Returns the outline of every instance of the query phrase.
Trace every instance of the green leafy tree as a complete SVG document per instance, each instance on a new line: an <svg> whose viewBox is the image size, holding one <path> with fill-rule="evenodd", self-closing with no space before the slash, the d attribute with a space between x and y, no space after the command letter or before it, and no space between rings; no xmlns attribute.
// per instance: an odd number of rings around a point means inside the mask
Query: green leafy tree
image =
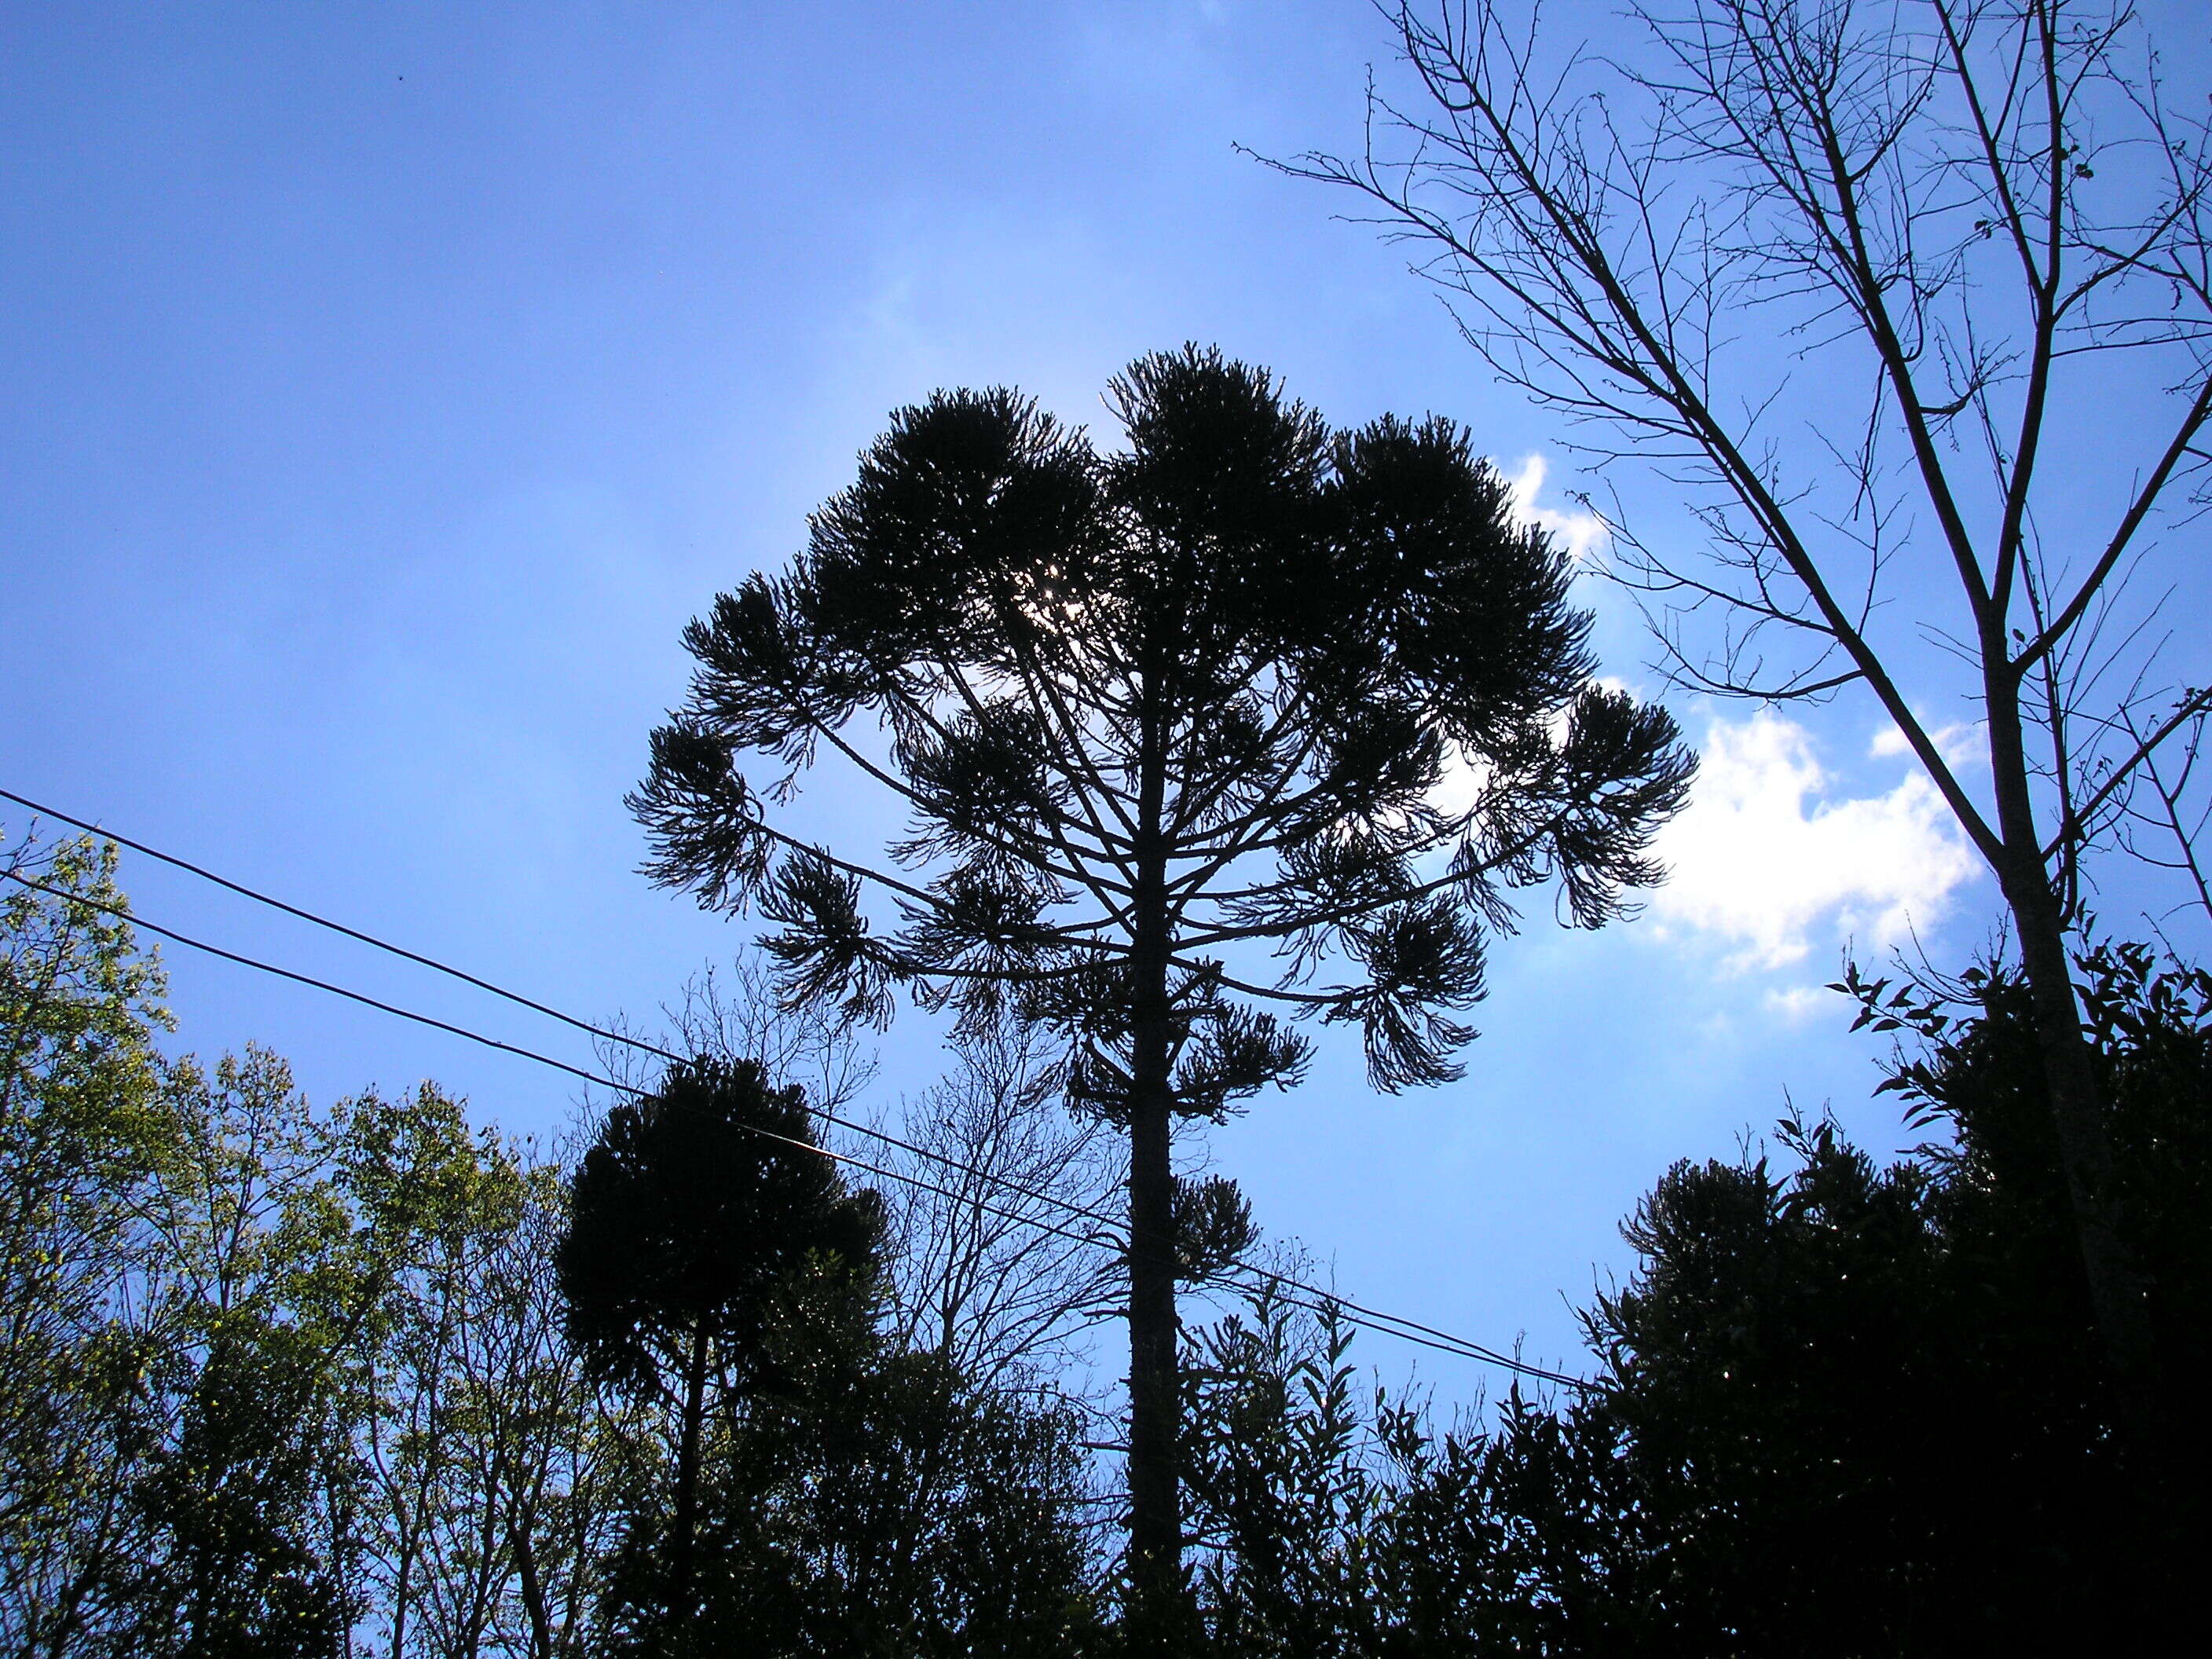
<svg viewBox="0 0 2212 1659"><path fill-rule="evenodd" d="M431 1238L450 1225L473 1168L476 1149L457 1105L429 1085L396 1100L369 1094L317 1110L295 1090L288 1066L266 1050L253 1048L205 1070L186 1056L164 1067L176 1141L142 1203L148 1241L132 1289L149 1353L141 1389L155 1422L130 1486L131 1558L109 1581L95 1649L155 1654L343 1654L374 1591L372 1447L398 1293Z"/></svg>
<svg viewBox="0 0 2212 1659"><path fill-rule="evenodd" d="M2033 994L2020 975L1976 971L1957 984L1891 988L1851 977L1873 1024L1914 1036L1887 1080L1913 1103L1915 1122L1950 1132L1911 1160L1881 1170L1825 1125L1783 1124L1786 1172L1759 1160L1676 1167L1626 1230L1643 1263L1627 1287L1599 1301L1589 1321L1609 1387L1553 1419L1531 1412L1490 1451L1498 1518L1530 1539L1540 1577L1577 1591L1565 1650L1837 1654L1963 1653L2131 1644L2179 1614L2204 1532L2202 1454L2181 1434L2147 1458L2119 1455L2124 1445L2046 1091ZM2203 1363L2212 1256L2212 981L2129 945L2084 951L2075 962L2135 1254L2166 1351L2187 1366ZM1610 1571L1595 1580L1577 1569L1595 1538ZM1583 1515L1579 1532L1551 1522Z"/></svg>
<svg viewBox="0 0 2212 1659"><path fill-rule="evenodd" d="M478 1133L468 1163L449 1170L440 1204L420 1228L420 1245L384 1296L365 1418L356 1436L364 1468L364 1545L374 1649L392 1659L501 1651L545 1659L579 1649L598 1596L598 1562L617 1541L610 1528L637 1462L623 1443L639 1429L635 1406L592 1388L565 1336L552 1261L568 1222L568 1172L522 1143Z"/></svg>
<svg viewBox="0 0 2212 1659"><path fill-rule="evenodd" d="M373 1641L391 1656L581 1653L605 1565L643 1480L635 1449L651 1410L592 1385L565 1340L552 1260L568 1219L568 1173L494 1137L471 1134L459 1105L434 1087L312 1109L280 1060L259 1048L210 1066L159 1054L159 965L136 951L110 848L88 842L17 846L0 864L15 878L0 899L0 1215L8 1242L0 1316L0 1647L27 1655L324 1654Z"/></svg>
<svg viewBox="0 0 2212 1659"><path fill-rule="evenodd" d="M659 1577L649 1597L632 1586L648 1620L684 1621L693 1611L694 1545L708 1414L769 1362L766 1328L777 1290L809 1261L834 1262L838 1275L864 1285L873 1277L883 1218L873 1193L848 1193L832 1160L812 1150L811 1127L800 1090L770 1087L757 1062L702 1060L672 1067L653 1095L612 1107L574 1176L569 1224L556 1255L568 1334L593 1372L633 1392L658 1395L675 1418L677 1437L672 1503L665 1524L652 1529Z"/></svg>
<svg viewBox="0 0 2212 1659"><path fill-rule="evenodd" d="M651 774L632 800L655 847L650 873L714 906L759 908L792 996L880 1018L902 986L975 1035L1008 1016L1059 1033L1068 1098L1127 1133L1131 1567L1139 1619L1172 1618L1180 1585L1175 1122L1219 1115L1299 1073L1307 1047L1265 1004L1361 1028L1372 1079L1386 1089L1449 1079L1469 1029L1453 1017L1482 995L1486 933L1510 923L1515 890L1556 877L1572 920L1594 926L1620 911L1622 889L1654 880L1647 838L1682 799L1691 766L1665 714L1595 686L1565 554L1515 518L1508 487L1446 421L1333 431L1260 370L1194 348L1135 362L1109 392L1127 447L1106 454L1012 391L945 392L902 414L863 458L858 481L814 515L808 550L781 576L754 576L686 631L698 668L688 703L653 735ZM770 817L824 753L842 757L911 814L907 834L872 866L810 845ZM1185 1207L1219 1218L1235 1207L1214 1199Z"/></svg>
<svg viewBox="0 0 2212 1659"><path fill-rule="evenodd" d="M1374 1557L1390 1494L1378 1453L1376 1425L1348 1355L1352 1336L1333 1303L1313 1309L1285 1298L1276 1283L1263 1280L1230 1313L1193 1334L1184 1371L1192 1537L1198 1548L1197 1600L1211 1651L1225 1655L1348 1656L1372 1653L1388 1626Z"/></svg>
<svg viewBox="0 0 2212 1659"><path fill-rule="evenodd" d="M0 1644L12 1651L52 1650L68 1640L125 1543L123 1498L136 1447L148 1431L135 1382L149 1355L127 1290L146 1260L141 1209L155 1173L174 1150L174 1127L153 1036L167 1024L159 964L138 954L114 878L114 849L84 839L47 846L21 841L0 858L12 880L0 894Z"/></svg>
<svg viewBox="0 0 2212 1659"><path fill-rule="evenodd" d="M100 1647L116 1653L190 1659L344 1659L354 1613L343 1560L325 1541L330 1466L344 1456L325 1439L334 1426L313 1408L326 1397L328 1355L301 1330L243 1312L216 1319L184 1389L174 1439L155 1449L133 1485L130 1500L145 1549L113 1586L121 1618Z"/></svg>

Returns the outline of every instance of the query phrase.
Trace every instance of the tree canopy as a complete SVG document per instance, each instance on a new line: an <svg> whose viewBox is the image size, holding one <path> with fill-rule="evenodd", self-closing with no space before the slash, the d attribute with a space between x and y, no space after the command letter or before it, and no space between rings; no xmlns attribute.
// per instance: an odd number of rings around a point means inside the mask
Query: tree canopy
<svg viewBox="0 0 2212 1659"><path fill-rule="evenodd" d="M659 1535L660 1615L680 1622L692 1615L696 1520L708 1416L718 1395L757 1382L771 1353L767 1336L777 1300L797 1275L811 1268L830 1273L865 1297L876 1269L883 1212L873 1192L848 1193L835 1162L817 1149L801 1091L769 1085L757 1061L701 1059L671 1067L656 1092L613 1106L574 1176L568 1231L559 1244L557 1270L569 1339L597 1374L641 1393L666 1396L679 1425L672 1516Z"/></svg>
<svg viewBox="0 0 2212 1659"><path fill-rule="evenodd" d="M702 1060L672 1068L653 1095L612 1106L574 1176L570 1224L557 1255L570 1337L604 1374L626 1382L650 1384L660 1370L680 1367L698 1338L716 1346L726 1368L757 1364L770 1301L783 1281L813 1254L834 1258L864 1278L872 1272L881 1216L872 1193L848 1193L833 1161L813 1150L812 1127L799 1088L770 1086L755 1062Z"/></svg>
<svg viewBox="0 0 2212 1659"><path fill-rule="evenodd" d="M1375 1081L1387 1088L1443 1079L1467 1029L1442 1016L1480 994L1483 932L1507 922L1513 890L1557 875L1575 921L1592 925L1618 913L1622 889L1654 881L1648 835L1680 800L1690 766L1665 713L1593 684L1587 616L1568 604L1569 556L1514 513L1508 484L1449 422L1383 419L1335 432L1259 370L1190 347L1137 362L1109 391L1128 448L1106 454L1013 391L948 392L900 413L862 459L858 481L813 516L807 550L783 575L753 575L685 631L698 666L688 702L653 736L651 774L633 800L656 848L651 873L713 905L761 904L794 989L879 1018L890 986L908 982L977 1017L997 1012L1010 993L1072 1030L1084 1055L1071 1084L1086 1103L1126 1110L1127 1033L1113 1023L1142 927L1165 925L1183 1062L1173 1082L1179 1110L1210 1114L1295 1066L1297 1045L1223 999L1222 957L1243 946L1287 947L1284 982L1234 988L1361 1025ZM842 755L909 808L910 831L890 850L916 881L857 867L774 826L769 814L825 749ZM1340 987L1308 988L1310 973L1332 952L1361 970ZM872 900L897 906L896 932L871 927Z"/></svg>

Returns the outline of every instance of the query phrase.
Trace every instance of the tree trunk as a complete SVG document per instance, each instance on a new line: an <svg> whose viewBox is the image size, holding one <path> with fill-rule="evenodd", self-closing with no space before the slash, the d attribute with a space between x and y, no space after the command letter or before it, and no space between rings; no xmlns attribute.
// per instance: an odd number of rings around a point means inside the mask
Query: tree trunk
<svg viewBox="0 0 2212 1659"><path fill-rule="evenodd" d="M686 1372L686 1394L681 1431L672 1543L670 1613L672 1618L688 1618L691 1611L692 1571L708 1346L706 1322L702 1318L695 1332Z"/></svg>
<svg viewBox="0 0 2212 1659"><path fill-rule="evenodd" d="M1158 724L1148 719L1142 744L1132 960L1129 1231L1130 1435L1127 1468L1131 1508L1128 1622L1137 1654L1164 1655L1175 1651L1182 1591L1177 1439L1180 1409L1173 1219L1172 1119L1165 860L1159 836L1165 781Z"/></svg>
<svg viewBox="0 0 2212 1659"><path fill-rule="evenodd" d="M2020 931L2021 957L2033 1008L2049 1105L2074 1218L2093 1310L2108 1360L2131 1407L2139 1407L2154 1382L2154 1339L2141 1275L2119 1226L2121 1207L2102 1096L2081 1020L2066 956L2063 922L2040 857L2005 881L2006 896Z"/></svg>
<svg viewBox="0 0 2212 1659"><path fill-rule="evenodd" d="M2154 1544L2167 1513L2168 1493L2196 1487L2187 1462L2167 1463L2177 1443L2166 1419L2166 1403L2143 1279L2124 1235L2104 1097L2084 1033L2066 956L2063 916L2039 854L2016 860L2004 887L2021 933L2021 956L2032 999L2048 1098L2100 1343L2113 1376L2114 1426L2121 1464L2129 1473L2103 1522L2120 1540L2118 1558L2124 1565L2112 1622L2123 1643L2165 1629L2177 1586L2153 1566L2160 1553L2144 1553L2132 1534Z"/></svg>
<svg viewBox="0 0 2212 1659"><path fill-rule="evenodd" d="M1990 632L1982 641L1993 786L2002 853L1999 884L2019 933L2022 966L2031 996L2047 1096L2092 1305L2104 1351L2118 1384L2124 1415L2139 1416L2154 1382L2152 1331L2142 1279L2123 1233L2106 1109L2073 988L2065 944L2066 924L2035 825L2019 704L2001 633Z"/></svg>
<svg viewBox="0 0 2212 1659"><path fill-rule="evenodd" d="M1127 1467L1131 1503L1131 1581L1141 1628L1167 1622L1182 1590L1177 1425L1180 1413L1175 1272L1172 1233L1173 1185L1170 1152L1170 1116L1164 1102L1139 1099L1132 1122L1130 1178L1130 1439Z"/></svg>
<svg viewBox="0 0 2212 1659"><path fill-rule="evenodd" d="M530 1525L526 1520L519 1519L510 1505L508 1522L512 1550L521 1583L522 1595L530 1625L532 1659L553 1659L555 1645L549 1609L536 1561Z"/></svg>

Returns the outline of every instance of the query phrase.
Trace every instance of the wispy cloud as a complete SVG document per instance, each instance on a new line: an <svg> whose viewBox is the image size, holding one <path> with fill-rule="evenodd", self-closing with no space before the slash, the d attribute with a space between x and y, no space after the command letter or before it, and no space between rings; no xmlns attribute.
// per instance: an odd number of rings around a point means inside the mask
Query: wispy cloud
<svg viewBox="0 0 2212 1659"><path fill-rule="evenodd" d="M1768 989L1763 1000L1765 1010L1786 1024L1795 1026L1805 1024L1835 1003L1835 994L1819 985L1797 985Z"/></svg>
<svg viewBox="0 0 2212 1659"><path fill-rule="evenodd" d="M1587 509L1565 510L1538 504L1548 471L1548 460L1539 453L1525 456L1517 468L1506 472L1516 510L1527 520L1558 537L1579 566L1590 563L1604 544L1607 531L1599 515Z"/></svg>
<svg viewBox="0 0 2212 1659"><path fill-rule="evenodd" d="M1943 760L1955 767L1984 758L1984 726L1983 722L1954 722L1928 729L1928 734ZM1906 756L1911 747L1903 731L1893 724L1878 730L1869 743L1869 754L1874 758L1889 758Z"/></svg>

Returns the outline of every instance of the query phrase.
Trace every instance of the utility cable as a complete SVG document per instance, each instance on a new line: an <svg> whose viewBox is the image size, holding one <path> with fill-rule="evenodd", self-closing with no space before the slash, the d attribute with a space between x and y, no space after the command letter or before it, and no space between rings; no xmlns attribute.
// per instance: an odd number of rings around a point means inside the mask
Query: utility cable
<svg viewBox="0 0 2212 1659"><path fill-rule="evenodd" d="M148 920L131 909L41 882L9 869L0 873L24 887L104 913L173 942L536 1063L635 1098L648 1097L652 1091L425 1014L398 1006L354 990L208 943ZM1583 1379L1530 1364L1473 1342L1399 1316L1378 1312L1276 1271L1233 1259L1229 1266L1319 1300L1284 1299L1309 1311L1323 1312L1334 1306L1352 1326L1460 1358L1494 1364L1521 1375L1585 1392L1594 1385ZM1034 1229L1079 1245L1121 1249L1121 1241L1112 1234L1079 1234L1037 1218L997 1207L912 1175L748 1123L747 1132L977 1209L995 1218ZM1097 1218L1111 1228L1112 1218L1048 1194L1032 1194L1079 1216ZM1012 1188L1012 1183L961 1164L979 1180Z"/></svg>
<svg viewBox="0 0 2212 1659"><path fill-rule="evenodd" d="M168 865L257 902L450 977L557 1021L601 1041L629 1048L678 1065L690 1059L649 1041L590 1023L444 963L288 902L161 850L2 788L0 797ZM1109 1228L1119 1224L1115 1218L982 1170L870 1125L845 1119L820 1107L810 1105L809 1111L827 1123L869 1137L979 1180L999 1184L1034 1201L1053 1204ZM307 981L316 987L466 1036L474 1035L421 1018L318 981ZM221 956L229 954L191 940L182 941ZM270 969L291 978L289 970Z"/></svg>
<svg viewBox="0 0 2212 1659"><path fill-rule="evenodd" d="M0 798L166 864L261 904L448 976L597 1037L643 1048L675 1061L683 1059L647 1043L610 1031L437 960L292 904L157 848L0 787Z"/></svg>
<svg viewBox="0 0 2212 1659"><path fill-rule="evenodd" d="M192 874L251 900L468 984L598 1038L684 1065L687 1058L646 1040L593 1024L460 969L276 898L173 855L0 787L0 797ZM1109 1229L1105 1236L1076 1234L1036 1218L981 1204L979 1200L807 1143L789 1143L960 1203L975 1204L982 1212L1084 1244L1119 1244L1119 1218L969 1164L876 1127L813 1108L814 1115L834 1126L868 1136L981 1182ZM1227 1266L1319 1301L1295 1304L1316 1313L1328 1304L1359 1328L1582 1392L1594 1387L1588 1380L1535 1365L1432 1326L1367 1307L1278 1271L1232 1257ZM178 933L120 908L6 872L13 879L54 896L93 906L175 942L550 1067L634 1097L650 1093L528 1049Z"/></svg>
<svg viewBox="0 0 2212 1659"><path fill-rule="evenodd" d="M0 874L22 885L71 903L85 905L173 942L240 965L277 976L556 1070L635 1098L647 1098L654 1091L601 1075L562 1060L422 1013L386 1003L362 993L217 946L151 921L125 908L33 879L10 869ZM752 1134L921 1188L959 1203L975 1203L971 1197L842 1152L749 1123L739 1126ZM1029 1217L980 1206L997 1218L1030 1225L1079 1244L1119 1243L1119 1240L1073 1233Z"/></svg>

